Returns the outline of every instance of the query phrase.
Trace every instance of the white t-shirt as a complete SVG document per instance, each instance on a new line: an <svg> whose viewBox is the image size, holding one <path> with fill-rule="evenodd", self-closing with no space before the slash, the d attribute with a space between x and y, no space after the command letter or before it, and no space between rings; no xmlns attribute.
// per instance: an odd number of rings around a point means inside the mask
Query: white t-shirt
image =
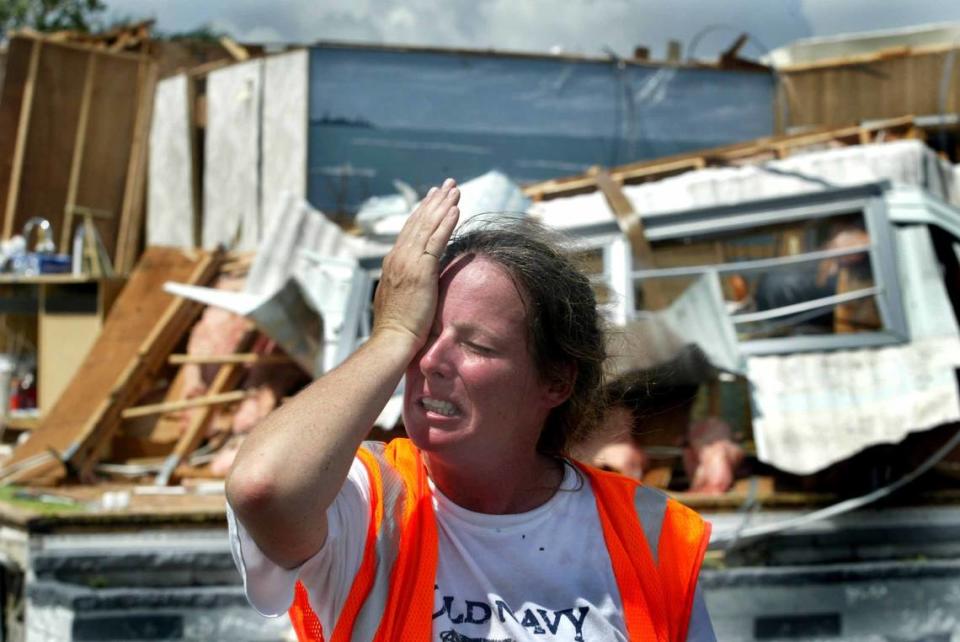
<svg viewBox="0 0 960 642"><path fill-rule="evenodd" d="M504 515L481 514L461 508L433 487L433 499L438 531L438 562L433 615L433 641L442 642L466 640L547 642L627 640L619 592L605 545L595 503L588 480L568 464L560 490L545 504L527 513ZM232 550L251 604L263 615L271 616L285 613L292 601L294 586L298 578L310 592L311 604L325 631L330 632L349 591L362 558L369 515L369 482L365 467L356 459L341 492L328 510L329 533L323 549L297 569L286 570L267 560L228 508ZM715 640L708 616L698 590L688 640Z"/></svg>

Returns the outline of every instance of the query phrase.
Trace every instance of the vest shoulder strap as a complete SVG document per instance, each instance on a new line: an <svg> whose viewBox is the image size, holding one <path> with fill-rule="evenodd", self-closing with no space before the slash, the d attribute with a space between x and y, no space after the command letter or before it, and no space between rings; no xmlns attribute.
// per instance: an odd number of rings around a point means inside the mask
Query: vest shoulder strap
<svg viewBox="0 0 960 642"><path fill-rule="evenodd" d="M395 471L402 483L403 501L392 508L394 512L389 521L397 525L399 532L398 551L391 568L388 596L376 636L372 638L375 642L416 642L430 639L432 634L432 614L438 550L437 527L427 475L418 451L409 439L394 439L387 445L383 455L386 469Z"/></svg>
<svg viewBox="0 0 960 642"><path fill-rule="evenodd" d="M709 538L709 525L695 513L659 491L645 487L635 480L577 463L592 485L604 535L624 607L624 615L630 639L685 640L699 571Z"/></svg>
<svg viewBox="0 0 960 642"><path fill-rule="evenodd" d="M396 601L393 585L394 569L401 554L403 534L415 513L419 492L417 466L419 459L415 450L405 444L388 445L378 442L364 442L356 454L366 470L370 485L370 517L361 563L339 615L332 636L325 638L318 618L310 606L308 590L298 581L289 615L300 640L329 640L335 642L385 640L396 623L389 616L391 603Z"/></svg>
<svg viewBox="0 0 960 642"><path fill-rule="evenodd" d="M676 608L671 611L673 631L677 640L686 640L690 617L695 597L695 590L701 566L708 546L711 526L694 511L674 499L668 499L659 543L660 555L658 566L666 594L676 599Z"/></svg>

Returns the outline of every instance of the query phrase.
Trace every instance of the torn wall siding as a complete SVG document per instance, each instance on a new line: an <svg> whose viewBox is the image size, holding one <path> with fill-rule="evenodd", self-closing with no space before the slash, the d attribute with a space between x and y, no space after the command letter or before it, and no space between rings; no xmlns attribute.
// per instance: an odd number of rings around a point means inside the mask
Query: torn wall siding
<svg viewBox="0 0 960 642"><path fill-rule="evenodd" d="M196 234L196 202L193 160L193 130L191 100L187 77L181 74L159 82L155 91L154 114L150 131L149 174L147 201L148 215L146 232L148 245L163 245L188 248L198 245Z"/></svg>
<svg viewBox="0 0 960 642"><path fill-rule="evenodd" d="M211 72L207 79L207 123L205 145L202 247L211 249L221 245L238 250L251 250L257 247L261 230L260 201L260 148L262 88L262 60L255 60Z"/></svg>
<svg viewBox="0 0 960 642"><path fill-rule="evenodd" d="M384 255L387 248L372 248L369 242L349 235L302 199L288 193L279 204L278 210L254 259L242 292L230 292L175 283L165 284L168 291L204 304L218 307L253 320L262 332L275 341L308 372L318 376L344 359L356 348L361 337L369 333L366 322L367 305L371 298L371 281L368 273L360 267L358 258L372 251Z"/></svg>
<svg viewBox="0 0 960 642"><path fill-rule="evenodd" d="M278 216L274 217L266 231L265 238L258 251L247 280L247 291L267 294L276 290L288 279L296 275L305 279L309 261L300 254L303 249L326 257L348 259L357 257L363 244L361 239L346 234L342 229L304 201L293 194L286 192L279 203Z"/></svg>
<svg viewBox="0 0 960 642"><path fill-rule="evenodd" d="M148 228L155 242L183 247L224 245L239 250L254 250L274 217L282 211L285 193L305 198L307 178L307 51L298 50L211 71L206 78L206 110L198 108L194 89L199 79L184 73L163 81L156 97L156 115L150 141L154 160L149 167L151 191ZM202 120L206 125L203 167L196 166L200 156L193 148ZM187 207L199 184L197 176L202 175L202 193L195 196L197 208ZM196 211L196 221L187 213Z"/></svg>
<svg viewBox="0 0 960 642"><path fill-rule="evenodd" d="M335 216L352 213L369 197L392 192L398 179L419 192L451 175L463 182L496 169L518 182L584 170L591 165L618 163L771 134L773 81L767 73L610 62L605 60L438 50L404 50L379 47L320 45L310 49L269 56L209 72L206 79L205 146L203 177L201 246L210 248L222 243L232 249L254 249L276 209L282 191L307 197L312 205ZM175 185L168 177L158 177L158 183Z"/></svg>
<svg viewBox="0 0 960 642"><path fill-rule="evenodd" d="M261 159L261 197L260 210L264 232L270 227L273 217L281 213L284 194L292 194L298 197L305 197L307 182L307 107L308 53L305 49L263 58L263 101Z"/></svg>

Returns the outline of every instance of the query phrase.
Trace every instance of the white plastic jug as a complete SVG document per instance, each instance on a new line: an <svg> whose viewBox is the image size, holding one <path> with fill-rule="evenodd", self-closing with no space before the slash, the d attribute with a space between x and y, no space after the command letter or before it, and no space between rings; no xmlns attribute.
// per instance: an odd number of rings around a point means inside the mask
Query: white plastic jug
<svg viewBox="0 0 960 642"><path fill-rule="evenodd" d="M15 364L12 355L0 353L0 417L6 416L9 411L9 403L10 383Z"/></svg>

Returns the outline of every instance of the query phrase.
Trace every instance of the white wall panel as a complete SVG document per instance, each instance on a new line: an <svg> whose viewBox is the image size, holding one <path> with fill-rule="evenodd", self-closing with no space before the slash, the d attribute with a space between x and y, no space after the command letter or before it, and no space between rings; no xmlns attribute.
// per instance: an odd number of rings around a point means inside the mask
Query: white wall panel
<svg viewBox="0 0 960 642"><path fill-rule="evenodd" d="M191 144L191 127L187 76L182 74L160 81L157 85L150 134L147 205L146 241L148 245L164 245L189 248L194 247L197 241L194 237L195 196L193 191L194 173Z"/></svg>
<svg viewBox="0 0 960 642"><path fill-rule="evenodd" d="M246 250L256 249L260 233L260 122L263 61L259 59L211 72L207 79L207 117L203 198L203 247L209 249L221 244L233 249Z"/></svg>
<svg viewBox="0 0 960 642"><path fill-rule="evenodd" d="M267 229L273 217L279 215L283 208L285 191L300 199L306 198L307 174L308 104L307 93L309 54L305 49L268 57L264 62L261 179L261 212L263 229Z"/></svg>

